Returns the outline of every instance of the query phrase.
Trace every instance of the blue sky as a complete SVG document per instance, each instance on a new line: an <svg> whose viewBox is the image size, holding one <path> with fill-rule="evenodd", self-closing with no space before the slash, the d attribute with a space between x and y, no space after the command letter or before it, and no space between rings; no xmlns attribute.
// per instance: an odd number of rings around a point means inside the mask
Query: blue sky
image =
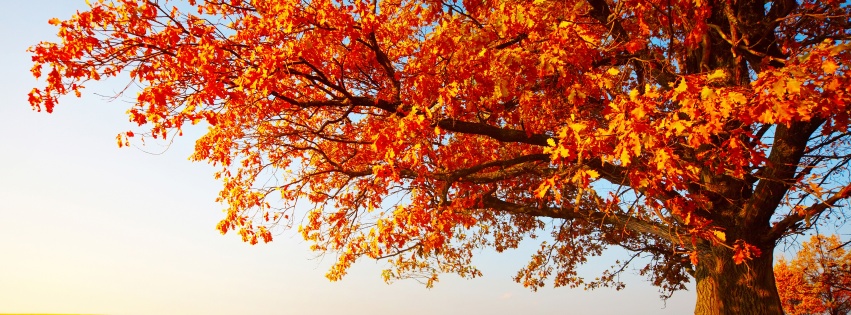
<svg viewBox="0 0 851 315"><path fill-rule="evenodd" d="M213 167L187 161L197 131L190 131L167 149L161 144L151 143L142 148L117 149L114 135L134 128L124 113L127 106L120 101L110 102L94 94L109 94L120 87L122 82L91 83L81 99L70 97L62 99L54 114L32 112L26 100L26 92L39 84L29 73L30 61L25 49L41 40L53 40L55 29L46 23L52 17L66 18L85 5L85 0L6 1L0 14L2 29L0 92L5 101L0 104L0 262L0 313L201 314L326 314L337 312L356 314L681 314L693 312L694 292L680 292L665 304L658 299L658 291L638 277L628 276L625 291L545 288L533 293L510 280L530 255L535 245L502 254L483 251L476 261L486 277L468 281L448 274L431 290L413 281L400 281L388 286L381 281L382 262L361 261L342 282L331 283L323 276L332 258L318 259L307 249L308 245L292 233L281 235L272 244L251 246L241 242L236 235L221 236L215 229L223 206L213 201L221 185L213 179ZM157 155L144 152L164 152Z"/></svg>

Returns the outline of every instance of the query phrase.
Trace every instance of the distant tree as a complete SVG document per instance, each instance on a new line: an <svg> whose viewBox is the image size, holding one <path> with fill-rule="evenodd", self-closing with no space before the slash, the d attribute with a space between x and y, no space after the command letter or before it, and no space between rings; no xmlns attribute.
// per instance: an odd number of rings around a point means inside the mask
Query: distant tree
<svg viewBox="0 0 851 315"><path fill-rule="evenodd" d="M847 252L836 235L828 236L815 235L807 242L803 243L802 248L793 260L787 261L782 256L775 266L775 278L783 307L788 315L814 315L818 314L845 315L851 313L851 252Z"/></svg>
<svg viewBox="0 0 851 315"><path fill-rule="evenodd" d="M271 241L274 227L297 227L314 250L337 252L338 260L326 276L337 281L358 258L387 259L386 279L419 276L430 286L445 271L472 278L481 274L470 262L479 248L509 249L544 233L551 235L515 280L535 289L551 277L556 286L621 286L616 275L636 260L647 264L640 270L667 294L680 289L692 278L696 280L697 314L781 314L771 255L778 240L847 210L851 96L851 8L841 1L669 0L187 0L114 0L92 1L91 8L66 20L52 19L61 40L32 46L35 77L46 75L46 86L32 90L29 101L36 108L52 112L60 95L80 92L86 82L113 77L130 79L139 90L128 111L131 121L150 128L138 135L161 138L203 121L210 129L197 141L193 159L223 167L217 176L225 183L218 200L228 204L220 232L237 231L247 242ZM595 280L578 275L576 267L613 245L632 252ZM297 202L315 205L307 214L296 213ZM118 135L122 146L136 133Z"/></svg>

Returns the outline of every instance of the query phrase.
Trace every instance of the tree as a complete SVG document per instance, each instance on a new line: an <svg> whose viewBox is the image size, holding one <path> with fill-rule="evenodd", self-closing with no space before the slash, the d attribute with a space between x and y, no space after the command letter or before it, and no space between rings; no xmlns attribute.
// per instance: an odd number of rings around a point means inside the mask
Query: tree
<svg viewBox="0 0 851 315"><path fill-rule="evenodd" d="M218 227L222 233L236 230L247 242L270 241L275 230L296 226L314 250L339 253L327 277L337 281L358 258L386 259L390 264L384 278L422 277L429 286L445 271L473 278L481 273L469 264L476 249L486 247L502 250L517 247L523 238L541 238L540 249L514 279L536 289L551 277L555 286L621 286L616 275L642 256L643 273L667 295L695 278L698 297L696 314L781 314L771 255L779 239L803 231L829 217L843 217L851 191L848 178L849 77L851 10L839 1L534 0L392 1L189 0L178 5L162 0L100 0L67 20L52 19L61 40L32 46L35 77L46 73L46 85L29 93L34 108L51 112L61 94L80 93L85 83L110 78L128 79L139 91L128 111L130 120L147 129L118 135L119 146L138 136L165 139L189 124L205 123L210 128L197 142L193 159L222 166L217 175L225 184L217 200L227 204L227 214ZM634 253L593 281L576 274L577 266L613 245ZM299 200L315 206L305 214L296 211Z"/></svg>
<svg viewBox="0 0 851 315"><path fill-rule="evenodd" d="M775 275L782 304L786 314L793 315L818 314L843 315L851 312L851 253L847 253L836 235L829 236L813 235L809 241L805 242L795 258L787 262L782 256L775 267Z"/></svg>

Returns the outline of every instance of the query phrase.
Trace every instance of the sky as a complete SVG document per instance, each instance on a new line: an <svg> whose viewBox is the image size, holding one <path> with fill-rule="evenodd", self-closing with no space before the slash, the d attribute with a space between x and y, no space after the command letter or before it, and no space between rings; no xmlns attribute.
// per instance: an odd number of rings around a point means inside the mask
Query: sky
<svg viewBox="0 0 851 315"><path fill-rule="evenodd" d="M535 244L501 254L485 250L474 261L486 276L469 281L447 274L430 290L415 281L399 281L387 286L380 277L384 262L360 261L341 282L330 282L323 276L334 257L318 258L295 233L284 233L269 244L252 246L242 242L236 234L220 235L215 229L225 207L214 201L221 184L213 179L214 167L188 161L194 140L202 130L191 130L172 144L150 143L145 147L117 148L114 135L134 128L125 115L128 103L103 99L95 94L108 94L120 88L120 82L90 83L82 98L64 97L53 114L33 112L25 96L31 88L44 85L29 74L31 63L25 48L38 42L54 40L56 30L46 22L52 17L67 18L85 5L85 0L5 0L0 16L0 95L4 96L0 106L0 313L173 314L326 314L341 312L348 314L603 314L684 314L693 312L694 291L679 292L666 303L660 300L658 291L636 275L623 276L627 286L623 291L544 288L535 293L510 280L534 252ZM599 270L601 260L594 260L584 271Z"/></svg>

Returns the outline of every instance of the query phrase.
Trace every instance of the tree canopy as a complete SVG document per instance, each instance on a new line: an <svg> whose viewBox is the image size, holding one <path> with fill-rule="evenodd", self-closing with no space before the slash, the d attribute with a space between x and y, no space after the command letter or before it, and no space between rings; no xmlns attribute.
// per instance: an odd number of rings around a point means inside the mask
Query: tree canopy
<svg viewBox="0 0 851 315"><path fill-rule="evenodd" d="M784 309L788 315L826 314L833 315L848 314L851 310L851 254L846 251L836 235L827 236L819 235L813 235L802 247L795 257L791 261L781 257L775 267L775 275L778 285L778 289Z"/></svg>
<svg viewBox="0 0 851 315"><path fill-rule="evenodd" d="M203 123L210 129L197 141L192 159L218 165L223 188L217 199L228 206L218 230L238 232L246 242L270 241L277 228L297 228L314 250L339 253L327 278L340 279L358 258L386 259L390 264L384 278L422 277L429 286L444 272L473 278L481 273L469 263L479 248L510 249L529 237L542 239L538 251L514 278L523 285L537 289L550 279L555 286L621 286L617 276L639 257L645 257L638 269L667 294L696 279L699 314L780 314L781 310L772 270L772 255L776 242L830 218L844 218L849 196L849 78L851 9L840 1L668 0L481 0L377 0L371 1L293 0L116 0L96 2L67 20L52 19L61 40L32 46L34 76L46 76L46 84L29 93L32 106L51 113L62 94L77 93L93 80L127 80L131 103L128 118L145 129L118 135L119 146L139 137L167 138L189 125ZM595 279L577 274L577 266L612 246L632 252ZM313 206L306 214L297 212L299 202Z"/></svg>

